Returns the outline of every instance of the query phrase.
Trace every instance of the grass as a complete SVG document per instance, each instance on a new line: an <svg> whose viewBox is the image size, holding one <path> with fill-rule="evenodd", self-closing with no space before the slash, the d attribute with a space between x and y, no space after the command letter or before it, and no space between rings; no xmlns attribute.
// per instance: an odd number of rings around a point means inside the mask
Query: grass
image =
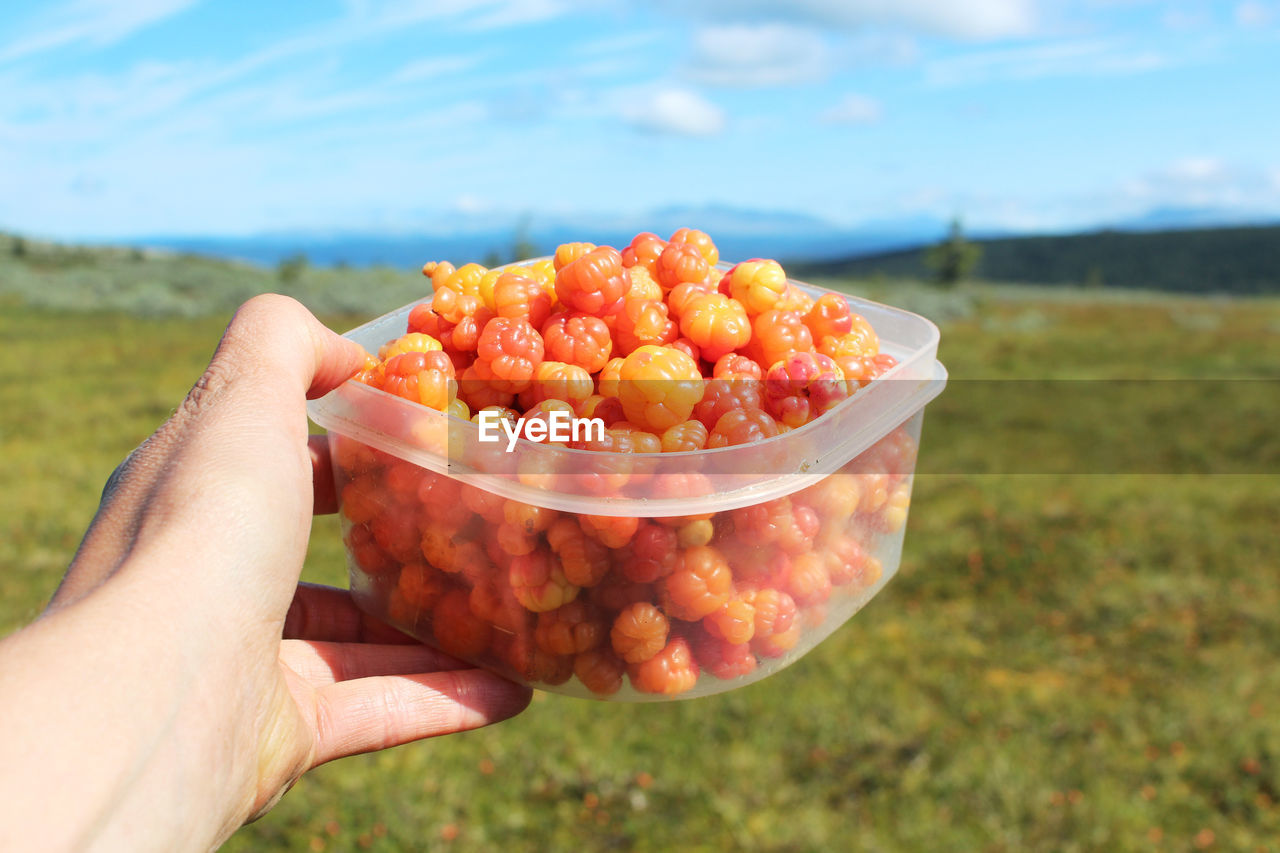
<svg viewBox="0 0 1280 853"><path fill-rule="evenodd" d="M1280 482L1274 467L1251 474L1078 475L1064 462L1036 473L978 474L978 463L1002 456L1045 400L1034 397L1024 410L975 412L962 380L1276 378L1280 304L1269 301L1044 296L977 287L942 295L883 284L879 299L915 305L943 321L942 351L954 383L925 416L922 459L901 573L873 603L809 656L770 680L718 697L663 705L613 706L538 694L528 713L499 727L337 762L308 775L268 817L234 835L227 850L487 849L1028 850L1268 849L1280 834L1280 571L1280 538L1274 534ZM32 619L52 591L115 464L165 418L198 374L226 317L154 318L33 308L11 297L0 313L0 453L0 634ZM1247 470L1250 447L1187 424L1175 446L1203 463L1169 470ZM1129 419L1158 424L1167 399L1132 399L1103 435L1120 450L1139 454L1152 440L1150 428L1125 429ZM335 521L317 522L305 576L340 583L345 574ZM1089 446L1098 421L1070 420L1067 454ZM1273 427L1255 430L1261 454ZM1194 392L1212 382L1167 383ZM335 327L353 326L356 318L329 316Z"/></svg>

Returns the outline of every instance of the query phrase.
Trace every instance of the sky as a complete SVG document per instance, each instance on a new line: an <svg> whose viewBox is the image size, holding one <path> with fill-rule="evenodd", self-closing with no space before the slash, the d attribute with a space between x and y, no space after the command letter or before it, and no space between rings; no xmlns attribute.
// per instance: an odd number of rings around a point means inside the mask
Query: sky
<svg viewBox="0 0 1280 853"><path fill-rule="evenodd" d="M1120 221L1162 208L1213 208L1260 220L1280 218L1280 0L1145 2L1141 0L654 0L644 3L577 0L40 0L0 4L0 229L63 239L122 239L142 235L232 235L295 230L409 231L518 213L534 216L641 215L655 209L716 206L805 214L843 227L920 216L961 216L971 228L1029 231L1075 230Z"/></svg>

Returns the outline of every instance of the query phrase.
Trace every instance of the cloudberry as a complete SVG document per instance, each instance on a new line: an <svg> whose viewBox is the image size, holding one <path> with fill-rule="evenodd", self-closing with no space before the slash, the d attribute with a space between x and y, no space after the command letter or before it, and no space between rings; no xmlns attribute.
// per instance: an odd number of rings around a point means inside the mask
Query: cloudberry
<svg viewBox="0 0 1280 853"><path fill-rule="evenodd" d="M548 551L539 549L513 558L509 571L510 584L521 604L532 612L542 612L554 609L572 600L578 595L579 587L569 582L564 573L560 560Z"/></svg>
<svg viewBox="0 0 1280 853"><path fill-rule="evenodd" d="M666 616L653 604L646 602L637 602L622 609L614 620L610 634L611 647L627 663L638 663L651 657L663 649L667 641L669 626Z"/></svg>
<svg viewBox="0 0 1280 853"><path fill-rule="evenodd" d="M751 337L752 329L750 321L741 304L718 293L699 295L687 303L680 313L680 331L700 348L702 357L713 362L723 356L746 345Z"/></svg>
<svg viewBox="0 0 1280 853"><path fill-rule="evenodd" d="M726 603L733 593L733 581L729 565L720 552L711 546L694 546L684 550L677 559L674 569L660 584L666 612L677 618L689 621L695 621L714 612Z"/></svg>
<svg viewBox="0 0 1280 853"><path fill-rule="evenodd" d="M560 302L572 310L579 311L598 317L605 317L620 310L629 285L626 271L623 267L621 257L615 249L605 246L592 249L559 269L556 275L556 292Z"/></svg>
<svg viewBox="0 0 1280 853"><path fill-rule="evenodd" d="M730 295L741 304L747 313L753 316L774 308L787 287L786 275L781 266L775 261L754 259L736 265L726 273Z"/></svg>
<svg viewBox="0 0 1280 853"><path fill-rule="evenodd" d="M661 651L641 663L630 665L629 670L632 686L642 692L669 695L676 695L694 688L699 675L699 667L684 637L673 637Z"/></svg>

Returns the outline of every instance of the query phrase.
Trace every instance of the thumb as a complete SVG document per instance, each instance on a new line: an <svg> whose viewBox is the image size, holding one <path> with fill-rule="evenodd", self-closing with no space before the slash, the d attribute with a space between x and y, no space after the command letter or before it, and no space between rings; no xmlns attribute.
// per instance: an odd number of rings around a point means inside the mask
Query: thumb
<svg viewBox="0 0 1280 853"><path fill-rule="evenodd" d="M178 564L190 569L231 545L233 554L243 548L244 566L277 565L296 580L309 531L311 492L311 460L307 445L306 399L327 393L364 365L364 349L326 328L303 305L285 296L263 295L247 301L234 315L209 365L173 416L114 472L104 491L103 502L54 603L99 584L139 547L164 545ZM210 540L230 540L209 548Z"/></svg>

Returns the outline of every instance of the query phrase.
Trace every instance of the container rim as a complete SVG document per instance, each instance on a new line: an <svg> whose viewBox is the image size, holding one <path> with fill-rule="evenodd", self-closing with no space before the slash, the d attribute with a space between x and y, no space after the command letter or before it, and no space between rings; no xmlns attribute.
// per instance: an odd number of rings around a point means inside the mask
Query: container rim
<svg viewBox="0 0 1280 853"><path fill-rule="evenodd" d="M475 423L413 403L352 379L323 397L307 403L311 420L328 431L349 437L410 462L508 498L563 511L598 515L671 516L734 509L793 493L831 474L917 413L944 389L948 373L935 356L940 334L936 325L921 315L848 294L789 279L787 280L811 295L839 293L858 313L876 315L903 334L888 334L872 319L884 350L896 356L898 364L814 420L788 432L752 444L643 455L649 460L682 462L733 470L732 459L746 460L793 446L798 449L787 468L755 477L747 485L708 495L661 497L612 497L572 493L530 485L509 473L490 473L449 458L405 436L392 435L369 424L362 415L368 407L402 412L474 441L479 429ZM511 456L547 456L579 463L608 464L609 458L633 458L632 454L580 450L518 439ZM375 349L389 330L393 337L403 334L403 321L419 299L349 330L343 335ZM501 266L505 268L534 262L547 256ZM402 324L397 331L387 328L395 320ZM728 269L732 264L720 263L717 268ZM813 453L801 452L811 444Z"/></svg>

